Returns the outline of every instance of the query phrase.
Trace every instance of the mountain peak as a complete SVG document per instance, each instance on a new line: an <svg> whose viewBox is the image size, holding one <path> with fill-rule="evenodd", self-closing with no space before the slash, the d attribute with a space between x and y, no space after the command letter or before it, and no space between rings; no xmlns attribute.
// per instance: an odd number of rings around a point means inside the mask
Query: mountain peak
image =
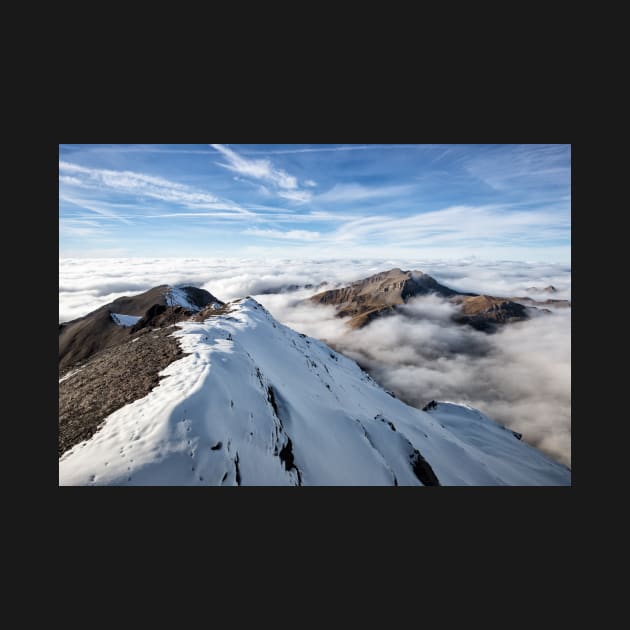
<svg viewBox="0 0 630 630"><path fill-rule="evenodd" d="M211 305L223 306L223 302L219 300L208 291L191 286L181 286L175 287L163 284L136 295L121 297L78 319L63 323L59 328L59 369L66 369L78 362L83 361L102 349L120 344L143 329L159 327L185 319Z"/></svg>
<svg viewBox="0 0 630 630"><path fill-rule="evenodd" d="M395 313L397 308L413 298L433 294L451 302L457 306L460 312L452 318L456 322L469 325L479 330L490 333L495 331L497 326L510 322L521 321L528 318L527 308L513 299L460 292L441 284L430 275L420 270L408 271L394 268L355 282L343 288L321 292L309 298L313 303L336 306L338 317L348 318L348 325L354 329L364 327L376 318Z"/></svg>
<svg viewBox="0 0 630 630"><path fill-rule="evenodd" d="M344 288L330 290L319 293L308 299L314 303L337 306L338 317L350 317L349 324L352 328L358 328L364 326L375 318L393 312L396 307L405 303L412 297L434 293L443 297L456 296L456 292L439 283L435 279L421 271L411 271L394 268L355 282Z"/></svg>
<svg viewBox="0 0 630 630"><path fill-rule="evenodd" d="M207 291L193 286L184 286L174 287L168 286L164 298L167 306L181 306L191 311L198 311L207 306L213 303L223 303Z"/></svg>

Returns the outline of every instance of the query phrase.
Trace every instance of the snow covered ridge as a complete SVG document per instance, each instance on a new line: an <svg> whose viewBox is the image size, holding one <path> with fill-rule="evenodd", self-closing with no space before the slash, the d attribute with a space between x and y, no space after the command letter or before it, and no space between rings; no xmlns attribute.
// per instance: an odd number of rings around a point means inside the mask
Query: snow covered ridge
<svg viewBox="0 0 630 630"><path fill-rule="evenodd" d="M193 293L191 296L191 291L196 291L195 287L168 287L168 289L164 296L166 306L180 306L192 312L199 312L205 307L195 302ZM219 301L215 301L208 304L212 309L217 310L223 306L223 303Z"/></svg>
<svg viewBox="0 0 630 630"><path fill-rule="evenodd" d="M441 402L428 412L409 407L380 388L355 362L335 352L321 342L298 333L278 323L259 303L249 298L227 305L230 312L198 322L188 321L177 323L174 333L187 356L169 365L162 373L166 377L148 395L112 413L91 440L80 443L63 455L59 463L59 485L543 485L571 485L570 470L551 460L475 410L459 405Z"/></svg>
<svg viewBox="0 0 630 630"><path fill-rule="evenodd" d="M165 295L166 306L180 306L185 308L190 311L197 312L201 310L199 306L191 302L186 291L181 288L170 288Z"/></svg>
<svg viewBox="0 0 630 630"><path fill-rule="evenodd" d="M131 327L135 325L142 317L138 316L127 315L115 313L111 313L111 318L117 325L125 327Z"/></svg>

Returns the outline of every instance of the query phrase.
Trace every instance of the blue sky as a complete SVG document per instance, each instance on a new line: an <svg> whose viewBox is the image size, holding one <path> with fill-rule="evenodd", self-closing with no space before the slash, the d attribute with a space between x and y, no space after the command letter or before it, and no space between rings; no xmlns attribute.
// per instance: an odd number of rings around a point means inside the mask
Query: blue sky
<svg viewBox="0 0 630 630"><path fill-rule="evenodd" d="M569 262L571 219L570 175L571 145L250 145L246 144L146 145L81 145L59 144L59 184L60 256L65 257L163 257L173 256L291 258L388 257L465 258Z"/></svg>

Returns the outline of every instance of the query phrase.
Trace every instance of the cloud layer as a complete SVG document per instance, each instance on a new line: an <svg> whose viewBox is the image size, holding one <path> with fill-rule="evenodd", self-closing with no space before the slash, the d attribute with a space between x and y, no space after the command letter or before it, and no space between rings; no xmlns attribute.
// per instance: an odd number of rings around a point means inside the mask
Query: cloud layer
<svg viewBox="0 0 630 630"><path fill-rule="evenodd" d="M570 402L571 380L570 309L558 309L547 315L534 316L531 320L505 327L495 335L486 335L469 327L456 325L449 319L454 310L453 305L436 297L418 298L396 315L376 320L361 330L348 330L342 320L336 318L333 307L311 306L298 302L290 295L262 295L259 300L279 319L293 328L322 339L359 363L384 387L406 402L420 408L433 399L468 404L481 410L496 421L524 434L524 439L569 466L571 459L571 413Z"/></svg>
<svg viewBox="0 0 630 630"><path fill-rule="evenodd" d="M350 331L330 307L305 305L302 300L316 292L323 281L331 288L389 268L418 269L431 274L439 281L456 289L496 295L527 295L527 288L554 285L559 292L552 297L571 298L570 267L556 264L530 264L513 262L392 260L316 261L225 259L116 259L100 260L60 260L60 322L79 317L120 296L140 292L158 284L191 284L205 288L224 301L252 294L282 322L301 332L323 339L367 368L378 382L410 404L421 406L432 399L469 403L501 423L524 434L524 439L570 466L571 457L571 415L570 404L571 378L571 309L560 309L505 328L493 336L451 323L452 305L433 296L414 300L393 317L377 320L362 330Z"/></svg>

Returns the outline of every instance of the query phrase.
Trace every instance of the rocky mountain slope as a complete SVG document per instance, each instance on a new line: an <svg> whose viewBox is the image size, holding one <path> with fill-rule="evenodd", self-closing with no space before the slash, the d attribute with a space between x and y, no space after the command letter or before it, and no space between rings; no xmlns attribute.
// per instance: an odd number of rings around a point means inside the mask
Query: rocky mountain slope
<svg viewBox="0 0 630 630"><path fill-rule="evenodd" d="M92 425L82 442L75 439L59 460L59 484L66 485L569 485L570 471L520 440L518 436L469 407L439 402L422 411L408 406L383 390L353 362L322 343L281 325L251 297L226 304L206 299L205 309L188 312L185 320L141 329L116 344L104 347L63 373L59 391L76 425L81 425L80 404L91 409ZM111 403L119 408L102 407L116 389L128 392ZM133 308L119 314L155 321ZM165 308L187 308L169 305L166 297ZM74 350L70 342L65 357Z"/></svg>
<svg viewBox="0 0 630 630"><path fill-rule="evenodd" d="M397 307L407 303L410 299L430 294L435 294L452 302L459 307L459 312L454 319L461 324L467 324L479 330L491 332L499 325L528 319L527 309L520 301L532 305L541 305L530 298L518 298L496 297L471 293L458 292L437 282L434 278L420 271L406 271L396 268L353 283L346 287L324 291L309 298L312 303L336 306L338 317L348 318L348 325L352 328L362 328L375 318L394 313ZM548 299L547 303L565 301Z"/></svg>
<svg viewBox="0 0 630 630"><path fill-rule="evenodd" d="M59 325L59 370L65 371L75 364L85 360L100 350L118 345L128 340L139 332L148 328L155 328L180 321L208 306L215 305L218 309L223 303L208 292L194 287L173 287L162 285L132 297L122 297L90 313L84 317Z"/></svg>

